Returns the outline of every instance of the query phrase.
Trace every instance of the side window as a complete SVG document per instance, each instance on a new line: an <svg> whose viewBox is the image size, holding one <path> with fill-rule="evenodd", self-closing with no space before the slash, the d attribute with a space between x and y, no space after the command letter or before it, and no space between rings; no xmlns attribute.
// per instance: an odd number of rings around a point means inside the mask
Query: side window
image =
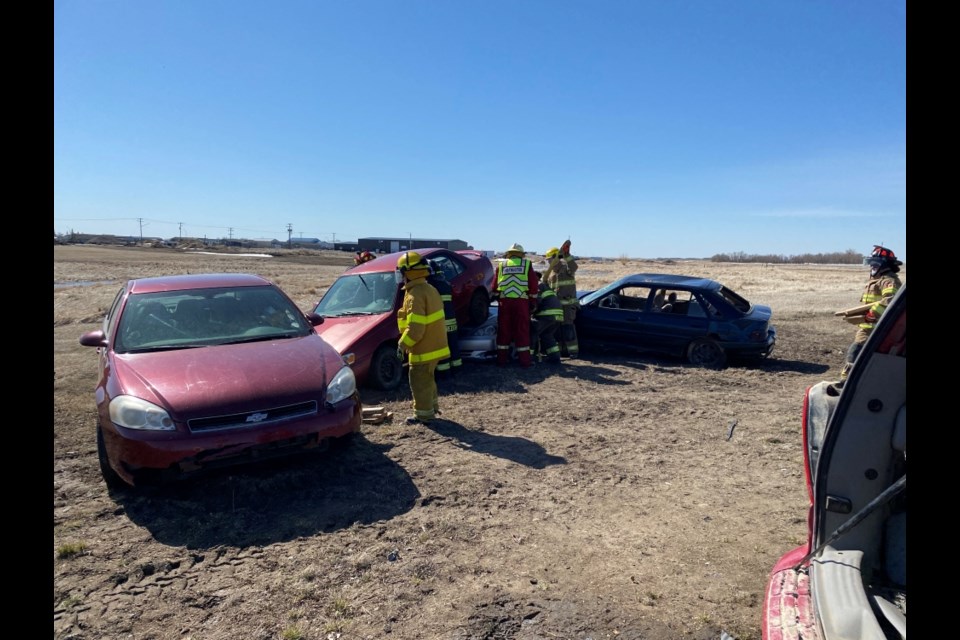
<svg viewBox="0 0 960 640"><path fill-rule="evenodd" d="M633 286L627 286L621 289L621 295L623 302L623 308L638 311L646 311L647 301L651 293L651 289L647 287Z"/></svg>
<svg viewBox="0 0 960 640"><path fill-rule="evenodd" d="M691 296L687 310L687 315L691 317L707 317L707 314L699 299L695 296Z"/></svg>
<svg viewBox="0 0 960 640"><path fill-rule="evenodd" d="M651 292L649 288L645 287L626 286L608 294L600 299L599 305L605 308L635 311L645 311L648 298Z"/></svg>
<svg viewBox="0 0 960 640"><path fill-rule="evenodd" d="M436 262L437 262L447 281L452 282L454 278L464 271L464 268L458 263L446 256L438 256L435 258L430 258Z"/></svg>

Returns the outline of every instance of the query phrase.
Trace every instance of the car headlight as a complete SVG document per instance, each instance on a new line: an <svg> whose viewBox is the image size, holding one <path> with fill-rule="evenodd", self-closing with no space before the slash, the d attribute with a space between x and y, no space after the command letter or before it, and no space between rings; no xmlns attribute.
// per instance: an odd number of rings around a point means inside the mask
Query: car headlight
<svg viewBox="0 0 960 640"><path fill-rule="evenodd" d="M327 387L326 396L326 403L333 404L350 397L356 392L356 379L353 370L348 366L343 366L333 377Z"/></svg>
<svg viewBox="0 0 960 640"><path fill-rule="evenodd" d="M175 425L166 410L148 401L133 396L121 395L111 400L109 407L109 414L112 422L126 428L144 430L171 431L175 430Z"/></svg>

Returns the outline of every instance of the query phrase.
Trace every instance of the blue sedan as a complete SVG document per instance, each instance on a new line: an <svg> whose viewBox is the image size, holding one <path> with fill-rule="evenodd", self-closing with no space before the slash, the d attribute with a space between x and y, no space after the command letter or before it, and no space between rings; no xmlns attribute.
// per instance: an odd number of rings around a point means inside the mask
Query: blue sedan
<svg viewBox="0 0 960 640"><path fill-rule="evenodd" d="M722 367L731 358L765 358L772 352L776 341L776 330L770 323L772 313L769 306L751 303L740 295L716 281L688 276L661 274L634 274L617 280L599 290L578 292L580 307L576 320L578 340L584 348L598 346L633 349L683 357L693 364L706 367Z"/></svg>

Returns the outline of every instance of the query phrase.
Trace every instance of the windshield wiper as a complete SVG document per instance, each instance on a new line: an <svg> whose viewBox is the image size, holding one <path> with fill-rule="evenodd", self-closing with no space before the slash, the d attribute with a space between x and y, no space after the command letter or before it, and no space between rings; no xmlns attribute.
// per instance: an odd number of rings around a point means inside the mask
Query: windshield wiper
<svg viewBox="0 0 960 640"><path fill-rule="evenodd" d="M121 353L130 354L134 354L155 352L188 349L200 348L211 345L203 344L184 344L180 345L167 345L136 348L132 348Z"/></svg>
<svg viewBox="0 0 960 640"><path fill-rule="evenodd" d="M283 333L276 334L263 335L255 336L251 336L243 338L235 339L218 343L216 344L236 344L249 343L261 341L267 341L281 339L288 339L298 337L302 337L297 334Z"/></svg>

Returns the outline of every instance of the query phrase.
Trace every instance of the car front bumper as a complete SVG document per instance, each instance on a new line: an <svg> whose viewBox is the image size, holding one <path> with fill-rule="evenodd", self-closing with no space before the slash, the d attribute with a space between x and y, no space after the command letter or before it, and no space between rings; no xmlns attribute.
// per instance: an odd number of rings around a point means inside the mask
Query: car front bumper
<svg viewBox="0 0 960 640"><path fill-rule="evenodd" d="M358 393L342 401L330 410L323 408L313 416L245 429L236 429L206 433L185 433L180 426L176 432L144 432L120 427L108 422L102 422L105 448L112 467L128 483L134 485L185 475L207 468L241 464L319 446L325 439L341 437L359 430L362 422L362 407Z"/></svg>

